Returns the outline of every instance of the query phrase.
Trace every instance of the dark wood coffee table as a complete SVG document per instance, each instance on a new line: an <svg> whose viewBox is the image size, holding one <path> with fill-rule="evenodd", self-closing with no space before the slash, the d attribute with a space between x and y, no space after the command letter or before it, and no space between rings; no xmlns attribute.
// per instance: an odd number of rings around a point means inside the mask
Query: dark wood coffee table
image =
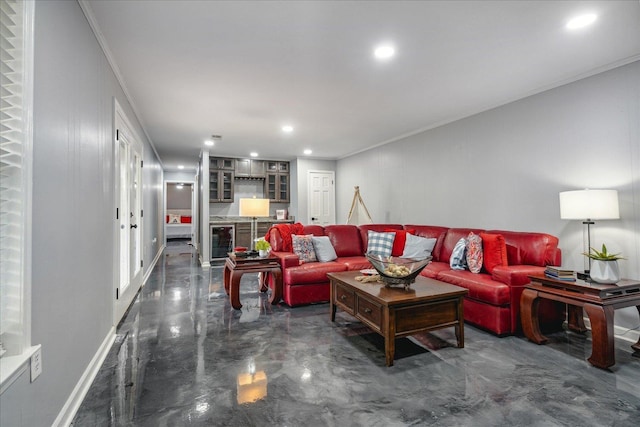
<svg viewBox="0 0 640 427"><path fill-rule="evenodd" d="M276 304L282 299L282 275L280 265L277 257L268 257L262 258L258 256L240 257L233 253L229 253L225 263L223 279L224 283L225 292L229 295L231 304L234 309L239 309L243 306L240 302L239 291L241 276L246 273L263 273L260 278L260 291L265 293L268 289L268 284L272 284L272 291L269 300L272 304ZM267 276L272 275L271 279Z"/></svg>
<svg viewBox="0 0 640 427"><path fill-rule="evenodd" d="M562 302L568 304L568 324L570 329L577 332L586 332L583 317L583 309L587 314L591 322L592 342L592 353L588 360L594 366L605 369L615 364L614 339L613 326L615 309L636 306L640 314L640 281L635 281L624 279L614 285L586 282L582 280L570 281L562 281L543 276L529 276L531 283L526 285L521 297L521 318L524 335L531 341L538 344L545 344L548 340L540 331L538 317L538 303L541 298ZM636 354L640 354L640 340L632 346Z"/></svg>
<svg viewBox="0 0 640 427"><path fill-rule="evenodd" d="M419 276L413 284L406 290L402 287L388 287L380 283L361 283L354 278L362 273L354 272L327 273L331 283L330 313L331 321L334 322L337 307L357 318L369 327L384 337L386 362L387 367L393 365L395 349L395 338L411 335L420 332L454 326L458 348L464 347L463 297L468 293L467 289Z"/></svg>

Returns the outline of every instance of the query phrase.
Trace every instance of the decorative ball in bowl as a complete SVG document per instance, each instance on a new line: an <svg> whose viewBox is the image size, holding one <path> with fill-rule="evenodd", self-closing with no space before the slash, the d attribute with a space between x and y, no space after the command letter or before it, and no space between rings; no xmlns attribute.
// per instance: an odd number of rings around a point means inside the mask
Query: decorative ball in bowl
<svg viewBox="0 0 640 427"><path fill-rule="evenodd" d="M414 282L417 276L429 263L432 259L431 256L421 259L394 257L386 257L375 254L366 253L365 255L379 274L381 279L387 286L394 285L403 285L407 287Z"/></svg>

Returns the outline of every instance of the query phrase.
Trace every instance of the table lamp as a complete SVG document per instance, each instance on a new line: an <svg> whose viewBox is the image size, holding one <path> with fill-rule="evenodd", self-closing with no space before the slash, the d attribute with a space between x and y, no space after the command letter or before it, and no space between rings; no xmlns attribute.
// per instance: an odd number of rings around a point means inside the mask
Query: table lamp
<svg viewBox="0 0 640 427"><path fill-rule="evenodd" d="M239 198L239 215L250 217L252 218L251 225L251 250L255 250L255 241L257 237L257 217L269 217L269 199L259 199L255 198Z"/></svg>
<svg viewBox="0 0 640 427"><path fill-rule="evenodd" d="M619 219L619 207L617 190L594 190L587 189L580 190L560 192L559 195L561 219L578 220L583 220L583 224L587 226L583 230L583 238L584 252L589 253L591 248L590 235L590 225L594 225L594 220ZM578 278L583 279L588 278L591 265L591 259L585 256L585 271L583 275L578 272Z"/></svg>

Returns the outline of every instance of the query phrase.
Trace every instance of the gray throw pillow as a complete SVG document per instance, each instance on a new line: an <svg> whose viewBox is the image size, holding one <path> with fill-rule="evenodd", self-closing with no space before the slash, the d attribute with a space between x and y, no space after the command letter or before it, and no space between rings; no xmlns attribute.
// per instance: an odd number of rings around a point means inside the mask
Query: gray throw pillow
<svg viewBox="0 0 640 427"><path fill-rule="evenodd" d="M318 262L328 262L337 259L337 256L328 236L313 236L312 239L313 245Z"/></svg>
<svg viewBox="0 0 640 427"><path fill-rule="evenodd" d="M437 238L426 238L406 233L406 240L402 258L406 258L423 259L429 257L437 241Z"/></svg>

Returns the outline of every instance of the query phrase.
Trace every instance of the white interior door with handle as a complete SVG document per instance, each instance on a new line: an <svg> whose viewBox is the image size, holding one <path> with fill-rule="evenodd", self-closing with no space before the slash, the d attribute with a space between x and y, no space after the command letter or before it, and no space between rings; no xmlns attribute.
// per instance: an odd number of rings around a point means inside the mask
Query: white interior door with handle
<svg viewBox="0 0 640 427"><path fill-rule="evenodd" d="M117 254L118 264L115 294L114 317L114 324L118 324L139 290L142 284L143 271L142 266L142 161L142 144L134 135L122 113L116 105L116 132L117 180L116 185L118 197L118 205L116 209L116 218L118 231Z"/></svg>
<svg viewBox="0 0 640 427"><path fill-rule="evenodd" d="M335 173L332 171L308 171L308 224L326 225L335 224Z"/></svg>

